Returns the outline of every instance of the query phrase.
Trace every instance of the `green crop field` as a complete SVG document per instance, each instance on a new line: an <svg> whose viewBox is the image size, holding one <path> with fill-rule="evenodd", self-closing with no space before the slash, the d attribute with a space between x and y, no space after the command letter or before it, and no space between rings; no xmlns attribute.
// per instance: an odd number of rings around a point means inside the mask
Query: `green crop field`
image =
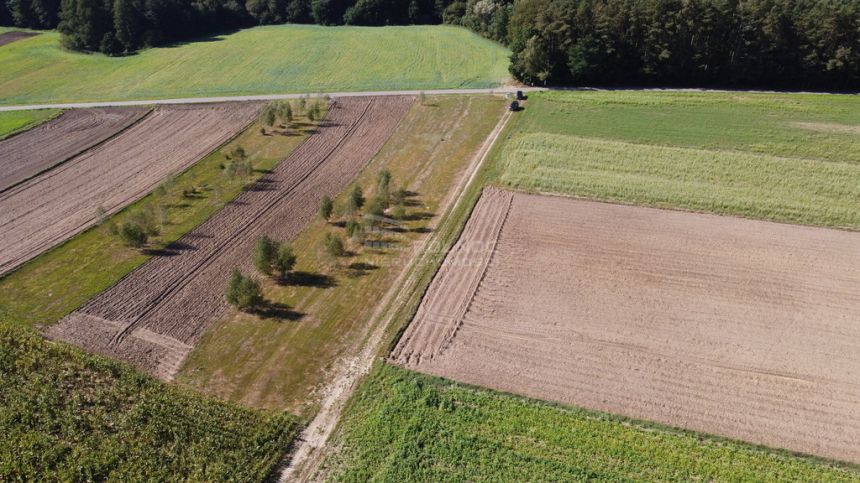
<svg viewBox="0 0 860 483"><path fill-rule="evenodd" d="M9 112L0 112L0 140L1 140L11 135L30 128L51 119L59 114L59 110L44 109L46 110L15 111Z"/></svg>
<svg viewBox="0 0 860 483"><path fill-rule="evenodd" d="M535 94L511 128L511 137L503 144L498 157L501 184L526 191L549 192L589 198L814 225L860 229L860 100L850 96L693 93L613 92L556 92Z"/></svg>
<svg viewBox="0 0 860 483"><path fill-rule="evenodd" d="M860 473L855 469L747 445L584 410L561 407L513 396L467 387L381 363L353 397L341 425L348 438L334 442L341 449L328 461L330 478L343 481L795 481L857 481Z"/></svg>
<svg viewBox="0 0 860 483"><path fill-rule="evenodd" d="M118 58L69 52L60 47L58 33L48 33L9 44L0 49L0 90L3 94L0 104L15 104L107 100L150 99L300 92L409 89L494 87L506 82L509 51L462 28L443 26L387 27L381 28L281 25L252 28L227 35L143 51L136 55Z"/></svg>
<svg viewBox="0 0 860 483"><path fill-rule="evenodd" d="M195 481L261 481L280 460L283 450L296 435L298 426L292 417L284 413L265 413L214 400L140 374L129 366L86 354L67 345L47 342L30 330L0 323L0 481L175 481L180 478Z"/></svg>

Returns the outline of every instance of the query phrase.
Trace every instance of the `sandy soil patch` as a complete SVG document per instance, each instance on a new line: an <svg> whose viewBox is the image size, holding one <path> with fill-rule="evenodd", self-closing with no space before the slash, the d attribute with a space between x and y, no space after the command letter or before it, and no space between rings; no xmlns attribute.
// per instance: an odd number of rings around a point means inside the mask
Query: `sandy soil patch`
<svg viewBox="0 0 860 483"><path fill-rule="evenodd" d="M108 215L116 212L150 192L165 179L185 169L239 132L257 116L261 104L232 104L194 106L174 106L159 108L138 123L107 142L0 194L0 275L7 273L29 260L97 223L102 211Z"/></svg>
<svg viewBox="0 0 860 483"><path fill-rule="evenodd" d="M415 370L467 383L832 458L860 463L860 247L860 233L514 193L487 188L458 242L434 279L416 315L391 355L392 361Z"/></svg>
<svg viewBox="0 0 860 483"><path fill-rule="evenodd" d="M56 118L34 128L11 137L0 142L0 192L59 164L108 139L140 119L149 111L145 108L104 108L102 109L79 109L67 111Z"/></svg>
<svg viewBox="0 0 860 483"><path fill-rule="evenodd" d="M91 351L123 359L164 379L171 379L206 328L228 308L223 293L231 270L238 268L249 274L254 272L251 262L252 245L265 233L279 240L291 240L317 212L320 199L326 195L333 196L344 188L349 182L381 148L411 104L412 97L387 97L383 98L349 98L333 103L321 128L307 139L274 169L215 215L167 250L169 254L154 257L121 281L45 332L50 337L73 342Z"/></svg>

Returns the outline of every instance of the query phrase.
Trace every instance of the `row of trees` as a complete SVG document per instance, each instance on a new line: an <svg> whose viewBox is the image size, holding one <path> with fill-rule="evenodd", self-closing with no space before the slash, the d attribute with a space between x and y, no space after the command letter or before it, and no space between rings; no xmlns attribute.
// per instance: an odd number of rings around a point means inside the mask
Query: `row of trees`
<svg viewBox="0 0 860 483"><path fill-rule="evenodd" d="M484 36L509 45L513 52L511 72L525 83L543 85L709 85L795 88L856 89L860 86L860 0L468 0L452 4L445 12L445 21L466 26Z"/></svg>

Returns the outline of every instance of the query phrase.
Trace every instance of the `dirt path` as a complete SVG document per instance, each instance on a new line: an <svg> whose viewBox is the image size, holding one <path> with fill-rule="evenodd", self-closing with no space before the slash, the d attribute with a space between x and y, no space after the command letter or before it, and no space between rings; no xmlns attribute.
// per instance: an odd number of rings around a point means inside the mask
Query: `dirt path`
<svg viewBox="0 0 860 483"><path fill-rule="evenodd" d="M377 152L389 137L413 101L408 97L382 98L350 98L333 103L320 129L310 136L272 171L242 193L232 202L166 250L170 253L152 258L111 288L100 294L46 332L49 337L73 342L90 351L120 358L163 379L172 379L182 362L207 328L228 308L224 295L224 289L231 272L237 268L248 274L255 274L251 261L253 246L261 235L265 234L279 240L289 240L295 237L315 214L323 195L333 196L344 188Z"/></svg>
<svg viewBox="0 0 860 483"><path fill-rule="evenodd" d="M166 104L190 104L236 102L285 100L290 99L297 99L309 96L327 95L332 98L366 97L407 96L417 96L422 93L428 96L435 95L466 95L489 94L513 94L518 91L529 92L545 91L547 88L505 86L497 88L473 89L446 89L412 90L366 91L314 93L278 94L189 98L162 99L131 101L115 101L26 105L0 106L0 111L13 111L37 109L65 109L107 107L147 106Z"/></svg>
<svg viewBox="0 0 860 483"><path fill-rule="evenodd" d="M450 251L415 316L390 358L409 369L506 392L573 405L860 464L860 291L860 233L504 191L487 187L455 248Z"/></svg>
<svg viewBox="0 0 860 483"><path fill-rule="evenodd" d="M0 34L0 47L19 40L32 37L39 35L38 33L27 32L21 31L13 31Z"/></svg>
<svg viewBox="0 0 860 483"><path fill-rule="evenodd" d="M59 116L43 124L0 141L0 193L5 190L78 155L84 151L114 136L140 120L149 110L145 108L103 108L99 109L82 109L66 111Z"/></svg>
<svg viewBox="0 0 860 483"><path fill-rule="evenodd" d="M56 167L0 193L0 277L22 264L96 224L102 216L113 214L149 193L164 180L184 170L242 130L257 117L261 104L242 104L195 106L175 106L159 108L139 122L112 139Z"/></svg>
<svg viewBox="0 0 860 483"><path fill-rule="evenodd" d="M384 336L398 307L404 302L417 283L418 271L409 270L407 265L379 303L371 319L378 322L368 325L368 333L359 354L339 361L336 365L334 379L327 389L316 416L300 435L287 458L288 462L280 474L278 481L310 481L316 478L316 474L329 449L326 445L338 422L342 411L361 379L369 372L385 341ZM466 194L466 188L472 183L492 148L511 116L510 112L506 112L475 155L456 186L440 204L438 211L446 214L433 220L428 224L434 234L411 247L410 256L414 261L410 266L415 267L430 263L431 251L427 249L436 240L435 229L462 201Z"/></svg>

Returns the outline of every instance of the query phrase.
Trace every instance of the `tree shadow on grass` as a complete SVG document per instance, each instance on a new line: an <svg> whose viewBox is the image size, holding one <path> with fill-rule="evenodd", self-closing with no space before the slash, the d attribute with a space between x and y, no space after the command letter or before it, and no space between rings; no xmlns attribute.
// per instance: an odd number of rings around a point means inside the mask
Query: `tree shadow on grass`
<svg viewBox="0 0 860 483"><path fill-rule="evenodd" d="M290 273L289 278L281 284L306 287L329 288L336 287L337 285L336 281L333 277L324 274L300 271Z"/></svg>
<svg viewBox="0 0 860 483"><path fill-rule="evenodd" d="M407 213L402 219L406 221L416 221L427 220L432 218L436 215L430 212L416 211L417 212Z"/></svg>
<svg viewBox="0 0 860 483"><path fill-rule="evenodd" d="M251 312L263 318L269 318L293 321L297 321L304 317L305 314L291 309L289 305L281 303L266 300L259 306L253 309Z"/></svg>
<svg viewBox="0 0 860 483"><path fill-rule="evenodd" d="M347 276L351 278L358 278L367 275L370 271L378 269L379 267L373 264L362 262L356 262L347 266Z"/></svg>

